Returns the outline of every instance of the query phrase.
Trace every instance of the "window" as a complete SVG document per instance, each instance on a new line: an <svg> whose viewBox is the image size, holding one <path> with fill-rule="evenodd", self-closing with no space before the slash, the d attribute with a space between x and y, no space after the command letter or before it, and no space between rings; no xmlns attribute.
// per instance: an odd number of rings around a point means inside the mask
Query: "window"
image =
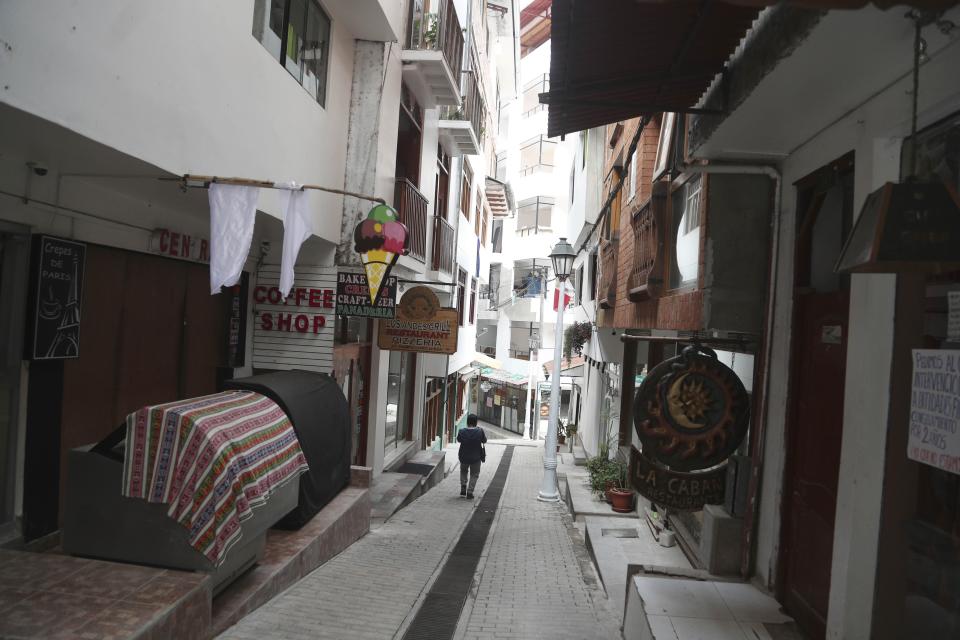
<svg viewBox="0 0 960 640"><path fill-rule="evenodd" d="M503 220L497 219L492 222L491 243L491 251L494 253L502 253L503 237Z"/></svg>
<svg viewBox="0 0 960 640"><path fill-rule="evenodd" d="M506 182L507 174L507 152L502 152L496 155L496 165L494 177L501 182Z"/></svg>
<svg viewBox="0 0 960 640"><path fill-rule="evenodd" d="M325 104L329 44L331 27L331 20L314 0L257 0L254 11L253 34L280 63L321 105Z"/></svg>
<svg viewBox="0 0 960 640"><path fill-rule="evenodd" d="M637 176L638 171L637 164L637 150L636 147L631 155L630 166L630 184L629 199L631 200L636 196Z"/></svg>
<svg viewBox="0 0 960 640"><path fill-rule="evenodd" d="M390 351L388 367L388 379L384 446L386 450L395 449L400 441L412 439L412 419L416 353Z"/></svg>
<svg viewBox="0 0 960 640"><path fill-rule="evenodd" d="M464 157L462 167L462 179L460 199L460 211L469 221L470 211L471 186L473 177L472 172L466 159Z"/></svg>
<svg viewBox="0 0 960 640"><path fill-rule="evenodd" d="M475 278L471 278L471 290L470 313L470 324L474 324L476 319L476 308L478 293L478 280Z"/></svg>
<svg viewBox="0 0 960 640"><path fill-rule="evenodd" d="M461 327L465 325L465 293L467 273L462 269L458 269L457 301L458 319L458 323Z"/></svg>
<svg viewBox="0 0 960 640"><path fill-rule="evenodd" d="M701 176L697 175L672 192L672 220L675 239L671 272L670 286L674 288L694 284L698 277L699 271L701 209Z"/></svg>
<svg viewBox="0 0 960 640"><path fill-rule="evenodd" d="M557 143L548 139L541 135L531 139L522 144L520 149L521 161L520 174L522 176L531 174L538 170L551 171L554 165L554 156Z"/></svg>
<svg viewBox="0 0 960 640"><path fill-rule="evenodd" d="M545 196L537 196L519 201L517 209L517 230L520 235L532 235L542 232L547 232L551 230L552 209L555 202L553 198Z"/></svg>
<svg viewBox="0 0 960 640"><path fill-rule="evenodd" d="M539 112L546 110L547 105L541 104L539 100L539 94L549 91L549 77L545 74L536 78L525 86L523 92L523 116L528 117Z"/></svg>
<svg viewBox="0 0 960 640"><path fill-rule="evenodd" d="M578 305L582 303L584 269L583 264L577 268L575 276L575 291L574 302Z"/></svg>
<svg viewBox="0 0 960 640"><path fill-rule="evenodd" d="M595 300L596 296L598 269L598 252L596 248L590 253L589 264L589 300Z"/></svg>
<svg viewBox="0 0 960 640"><path fill-rule="evenodd" d="M478 238L481 237L481 222L483 215L482 197L479 192L475 201L474 214L474 231Z"/></svg>

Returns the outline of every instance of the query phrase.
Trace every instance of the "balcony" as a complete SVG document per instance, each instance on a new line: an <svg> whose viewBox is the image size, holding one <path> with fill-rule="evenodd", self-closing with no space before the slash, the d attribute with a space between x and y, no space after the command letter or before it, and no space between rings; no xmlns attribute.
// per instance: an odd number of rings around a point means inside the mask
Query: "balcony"
<svg viewBox="0 0 960 640"><path fill-rule="evenodd" d="M407 178L396 179L394 200L395 208L399 215L399 221L406 225L408 232L408 255L413 258L425 263L426 259L426 233L428 200Z"/></svg>
<svg viewBox="0 0 960 640"><path fill-rule="evenodd" d="M600 247L600 285L597 292L600 307L604 309L610 309L614 307L616 298L616 286L617 264L618 242L615 240L602 240Z"/></svg>
<svg viewBox="0 0 960 640"><path fill-rule="evenodd" d="M473 74L468 74L465 81L465 93L462 104L459 108L449 107L440 113L439 129L440 143L450 156L475 155L481 154L483 149L484 125L486 118L486 109L479 86Z"/></svg>
<svg viewBox="0 0 960 640"><path fill-rule="evenodd" d="M659 296L663 283L663 271L662 230L663 210L665 203L665 189L658 188L654 196L635 213L631 222L633 241L631 270L628 281L628 297L631 301L640 302ZM662 182L657 185L667 186Z"/></svg>
<svg viewBox="0 0 960 640"><path fill-rule="evenodd" d="M432 245L432 259L431 266L432 270L448 273L452 273L455 256L455 230L447 221L440 217L434 216L434 223Z"/></svg>
<svg viewBox="0 0 960 640"><path fill-rule="evenodd" d="M461 106L461 100L459 88L464 44L463 34L453 0L411 0L408 18L409 32L401 57L403 64L403 79L416 96L418 102L425 108L433 108L437 106Z"/></svg>
<svg viewBox="0 0 960 640"><path fill-rule="evenodd" d="M531 350L522 350L510 348L508 353L510 358L529 361L531 358Z"/></svg>

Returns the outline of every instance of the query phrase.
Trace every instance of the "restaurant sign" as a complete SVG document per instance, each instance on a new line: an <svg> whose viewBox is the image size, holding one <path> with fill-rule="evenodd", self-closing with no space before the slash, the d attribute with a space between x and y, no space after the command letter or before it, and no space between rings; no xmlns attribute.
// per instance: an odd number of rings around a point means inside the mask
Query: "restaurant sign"
<svg viewBox="0 0 960 640"><path fill-rule="evenodd" d="M36 257L36 297L33 322L33 346L30 354L33 359L62 359L79 357L81 310L86 244L47 236L41 236L35 241Z"/></svg>
<svg viewBox="0 0 960 640"><path fill-rule="evenodd" d="M396 308L396 317L392 319L383 319L379 322L378 345L380 349L436 354L454 354L457 349L458 327L458 315L456 309L440 307L439 301L435 293L429 287L417 286L407 291Z"/></svg>
<svg viewBox="0 0 960 640"><path fill-rule="evenodd" d="M637 491L656 504L681 511L692 511L701 510L705 504L722 504L724 499L727 465L711 470L692 473L673 471L663 468L650 460L634 447L631 452L631 462L630 467L632 484Z"/></svg>
<svg viewBox="0 0 960 640"><path fill-rule="evenodd" d="M152 232L149 244L149 250L158 255L203 263L209 263L210 257L210 247L208 238L189 234L185 232L163 228L157 228Z"/></svg>
<svg viewBox="0 0 960 640"><path fill-rule="evenodd" d="M396 297L397 280L396 276L389 276L382 282L376 304L372 304L366 273L357 273L342 271L338 271L337 276L336 304L338 315L374 318L394 318Z"/></svg>

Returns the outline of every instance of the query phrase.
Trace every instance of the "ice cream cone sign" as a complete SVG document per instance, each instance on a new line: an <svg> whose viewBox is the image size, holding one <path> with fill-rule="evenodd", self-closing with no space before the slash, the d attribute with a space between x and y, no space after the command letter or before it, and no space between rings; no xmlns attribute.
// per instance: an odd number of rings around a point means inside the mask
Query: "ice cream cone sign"
<svg viewBox="0 0 960 640"><path fill-rule="evenodd" d="M366 273L371 304L376 306L381 286L386 279L399 256L407 253L408 232L406 226L398 220L398 213L389 206L379 204L370 211L365 219L356 226L354 231L355 249L360 255Z"/></svg>

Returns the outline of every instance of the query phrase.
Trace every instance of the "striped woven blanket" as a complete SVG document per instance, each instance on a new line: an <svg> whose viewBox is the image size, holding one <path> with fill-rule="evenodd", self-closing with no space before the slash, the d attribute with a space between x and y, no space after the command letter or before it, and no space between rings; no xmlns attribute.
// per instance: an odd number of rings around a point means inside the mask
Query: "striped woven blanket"
<svg viewBox="0 0 960 640"><path fill-rule="evenodd" d="M142 408L128 416L123 486L123 495L169 505L168 515L189 530L189 542L216 566L221 563L230 547L241 538L240 523L251 515L251 510L267 500L272 489L298 477L308 466L289 419L279 406L264 396L248 391L230 391L212 395Z"/></svg>

